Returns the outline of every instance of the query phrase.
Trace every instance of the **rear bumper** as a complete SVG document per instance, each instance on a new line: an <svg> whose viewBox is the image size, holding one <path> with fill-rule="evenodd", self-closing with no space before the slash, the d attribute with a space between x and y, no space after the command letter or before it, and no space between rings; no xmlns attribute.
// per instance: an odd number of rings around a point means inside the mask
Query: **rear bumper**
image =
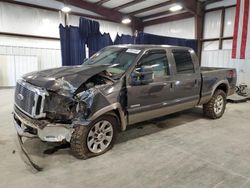
<svg viewBox="0 0 250 188"><path fill-rule="evenodd" d="M32 121L19 113L15 111L14 114L14 125L19 136L23 137L32 138L39 138L43 141L50 142L60 142L65 141L70 142L71 136L74 130L71 124L63 124L51 123L44 121L42 126L34 121L35 120Z"/></svg>

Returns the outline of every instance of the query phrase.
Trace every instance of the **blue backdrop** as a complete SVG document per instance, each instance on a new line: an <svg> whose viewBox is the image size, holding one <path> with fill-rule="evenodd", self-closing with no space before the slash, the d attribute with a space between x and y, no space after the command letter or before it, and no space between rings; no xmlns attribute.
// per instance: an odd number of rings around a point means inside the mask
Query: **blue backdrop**
<svg viewBox="0 0 250 188"><path fill-rule="evenodd" d="M81 64L83 59L85 58L85 54L84 41L83 42L81 35L80 37L80 32L78 27L69 26L64 27L61 25L59 26L60 30L60 34L61 48L62 60L62 64L63 66L68 65L77 65Z"/></svg>
<svg viewBox="0 0 250 188"><path fill-rule="evenodd" d="M129 35L125 35L123 34L120 36L117 34L116 38L114 42L115 45L122 44L135 44L136 42L136 38L133 36Z"/></svg>
<svg viewBox="0 0 250 188"><path fill-rule="evenodd" d="M116 44L161 44L183 46L191 47L193 49L197 52L198 44L197 40L189 39L184 39L171 37L167 37L145 33L139 33L137 37L132 36L128 35L123 35L119 36L118 33L115 40L113 43L110 37L109 33L100 34L100 26L98 22L84 18L80 18L79 23L79 27L68 26L64 27L61 25L59 26L62 58L62 65L80 65L86 57L85 50L85 45L87 45L89 49L89 58L95 53L106 46Z"/></svg>

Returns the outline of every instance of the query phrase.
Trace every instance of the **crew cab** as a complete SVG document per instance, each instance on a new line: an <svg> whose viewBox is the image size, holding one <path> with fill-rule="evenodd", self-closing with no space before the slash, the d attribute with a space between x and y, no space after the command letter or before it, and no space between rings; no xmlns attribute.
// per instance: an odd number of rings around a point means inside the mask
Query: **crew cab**
<svg viewBox="0 0 250 188"><path fill-rule="evenodd" d="M213 119L220 118L224 113L226 105L226 97L234 93L236 82L236 70L229 68L216 68L200 67L196 54L191 48L165 45L119 45L106 47L78 66L66 66L26 74L16 83L14 113L14 120L16 129L20 137L37 137L46 142L69 142L73 155L78 158L83 159L102 154L111 149L114 144L118 131L125 131L127 126L194 107L198 105L203 105L204 116Z"/></svg>

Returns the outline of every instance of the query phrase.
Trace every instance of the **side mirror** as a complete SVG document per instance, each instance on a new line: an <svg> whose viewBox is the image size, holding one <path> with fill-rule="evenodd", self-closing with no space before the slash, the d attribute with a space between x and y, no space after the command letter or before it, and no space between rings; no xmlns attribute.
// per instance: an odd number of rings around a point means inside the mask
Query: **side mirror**
<svg viewBox="0 0 250 188"><path fill-rule="evenodd" d="M146 85L153 82L154 80L154 75L152 66L140 66L142 67L136 69L136 71L135 69L131 75L131 84L134 85Z"/></svg>

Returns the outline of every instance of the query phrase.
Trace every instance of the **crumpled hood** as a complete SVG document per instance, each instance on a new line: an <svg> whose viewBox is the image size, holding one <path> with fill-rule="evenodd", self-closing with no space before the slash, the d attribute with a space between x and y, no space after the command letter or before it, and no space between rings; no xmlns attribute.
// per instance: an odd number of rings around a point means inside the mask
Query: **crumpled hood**
<svg viewBox="0 0 250 188"><path fill-rule="evenodd" d="M67 89L75 90L79 87L90 78L95 75L105 70L110 66L106 65L96 65L94 66L83 65L79 66L65 66L58 68L49 69L41 71L32 72L24 75L23 78L24 80L33 85L44 88L49 90L56 91L60 89L64 89L65 88L61 88L62 86L62 81L64 86L67 85L65 89Z"/></svg>

